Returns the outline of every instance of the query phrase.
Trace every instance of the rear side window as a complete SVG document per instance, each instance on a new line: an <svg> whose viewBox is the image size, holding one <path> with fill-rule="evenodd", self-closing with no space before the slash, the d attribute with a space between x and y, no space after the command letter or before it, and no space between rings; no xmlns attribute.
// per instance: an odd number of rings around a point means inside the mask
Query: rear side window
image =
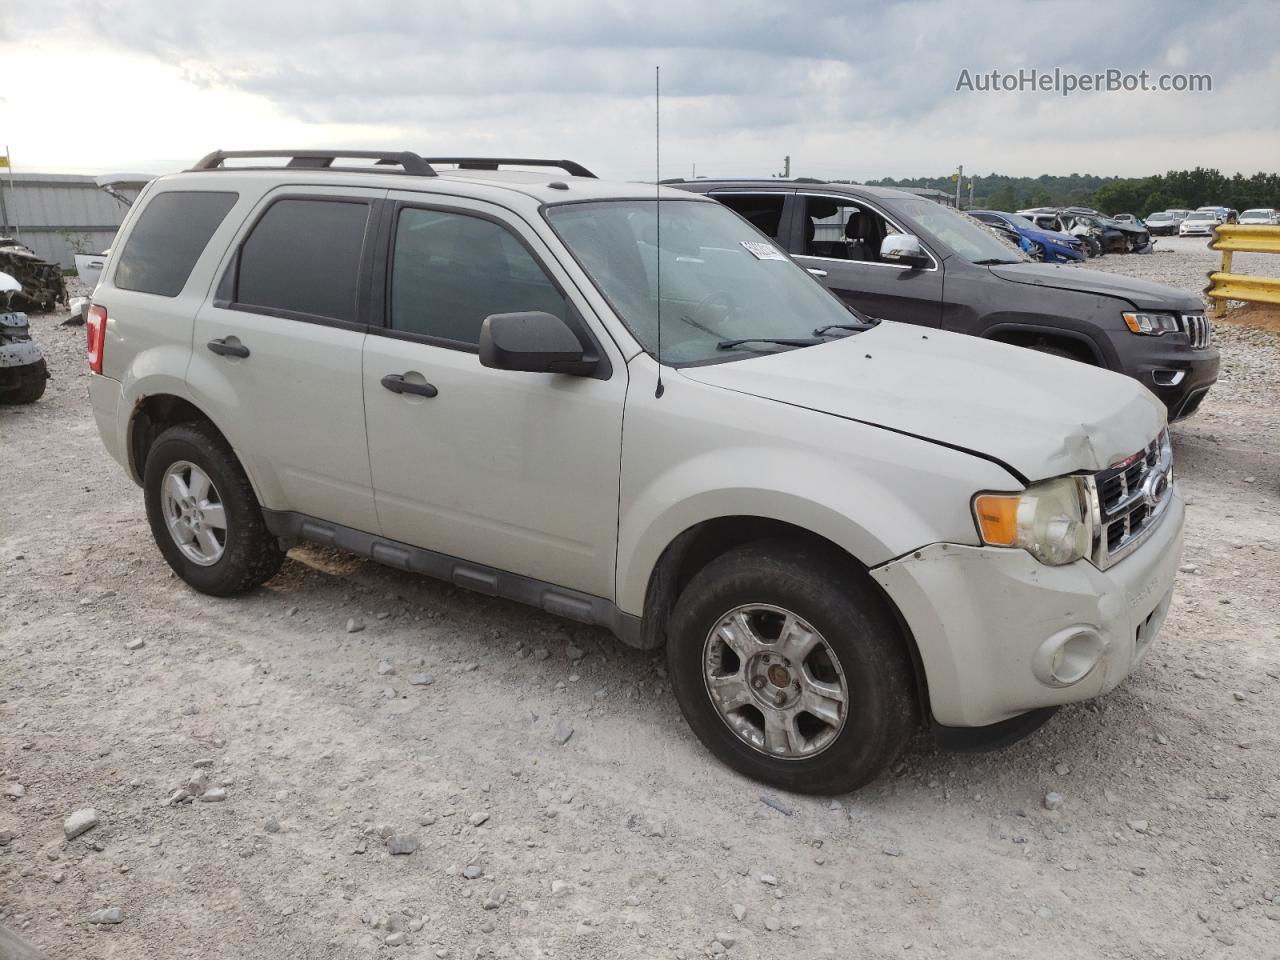
<svg viewBox="0 0 1280 960"><path fill-rule="evenodd" d="M243 306L350 322L355 322L357 281L370 205L361 201L303 199L281 199L270 206L244 242L240 253L235 301Z"/></svg>
<svg viewBox="0 0 1280 960"><path fill-rule="evenodd" d="M401 211L397 225L391 281L390 327L395 330L471 345L477 344L484 319L492 314L542 310L566 320L570 312L564 297L528 250L505 228L486 219L440 211L406 207Z"/></svg>
<svg viewBox="0 0 1280 960"><path fill-rule="evenodd" d="M197 260L212 236L238 198L238 194L231 192L206 192L170 191L157 194L147 203L119 256L114 275L114 285L122 289L175 298L182 290Z"/></svg>
<svg viewBox="0 0 1280 960"><path fill-rule="evenodd" d="M713 193L711 196L743 217L763 233L775 239L780 239L780 227L785 198L782 194L765 195L759 194L748 194L742 195Z"/></svg>

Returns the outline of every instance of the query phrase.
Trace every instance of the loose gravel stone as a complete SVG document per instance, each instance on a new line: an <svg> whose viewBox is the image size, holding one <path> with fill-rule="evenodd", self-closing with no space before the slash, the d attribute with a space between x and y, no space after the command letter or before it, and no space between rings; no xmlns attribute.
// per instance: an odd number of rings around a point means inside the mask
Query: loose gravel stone
<svg viewBox="0 0 1280 960"><path fill-rule="evenodd" d="M553 742L561 746L565 745L574 734L574 727L567 721L560 721L557 724L553 733Z"/></svg>
<svg viewBox="0 0 1280 960"><path fill-rule="evenodd" d="M110 907L97 910L92 913L89 918L89 922L95 924L120 924L123 920L123 912L121 907Z"/></svg>
<svg viewBox="0 0 1280 960"><path fill-rule="evenodd" d="M349 618L346 624L346 632L350 634L359 632L365 630L365 624L353 618Z"/></svg>
<svg viewBox="0 0 1280 960"><path fill-rule="evenodd" d="M490 817L490 813L481 811L474 813L468 818L469 822L472 827L478 827L487 822Z"/></svg>
<svg viewBox="0 0 1280 960"><path fill-rule="evenodd" d="M64 833L67 840L73 839L98 825L99 821L96 812L93 808L85 808L73 812L66 820L64 824Z"/></svg>
<svg viewBox="0 0 1280 960"><path fill-rule="evenodd" d="M135 651L141 649L145 646L145 640L141 638L136 638L126 641L125 648L130 651Z"/></svg>
<svg viewBox="0 0 1280 960"><path fill-rule="evenodd" d="M387 839L387 850L392 855L409 855L415 852L418 848L418 842L417 838L411 835L394 835Z"/></svg>
<svg viewBox="0 0 1280 960"><path fill-rule="evenodd" d="M4 796L10 799L20 799L26 795L26 789L23 784L16 782L10 782L5 785L4 790Z"/></svg>
<svg viewBox="0 0 1280 960"><path fill-rule="evenodd" d="M1042 803L1045 809L1051 811L1055 811L1059 809L1063 806L1064 800L1063 795L1052 791L1045 794Z"/></svg>
<svg viewBox="0 0 1280 960"><path fill-rule="evenodd" d="M434 680L432 675L428 673L419 672L411 675L409 681L411 685L420 686L424 686L432 684Z"/></svg>
<svg viewBox="0 0 1280 960"><path fill-rule="evenodd" d="M209 789L199 796L200 801L206 803L212 803L225 801L227 797L227 792L225 788L221 787L214 787Z"/></svg>

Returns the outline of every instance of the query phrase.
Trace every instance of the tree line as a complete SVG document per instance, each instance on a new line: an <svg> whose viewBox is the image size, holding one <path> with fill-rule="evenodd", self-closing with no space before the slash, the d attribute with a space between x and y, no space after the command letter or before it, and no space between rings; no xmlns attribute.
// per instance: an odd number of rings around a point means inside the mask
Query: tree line
<svg viewBox="0 0 1280 960"><path fill-rule="evenodd" d="M1280 174L1260 172L1247 177L1242 174L1225 175L1216 169L1197 167L1193 170L1175 171L1138 178L1105 177L1077 174L1065 176L1014 177L996 174L975 177L973 208L1009 211L1040 206L1089 206L1108 214L1132 213L1145 218L1151 212L1174 208L1194 209L1201 206L1220 205L1240 210L1259 207L1280 208ZM868 182L869 185L892 187L927 187L954 194L955 182L948 176L904 179L886 178ZM963 207L968 208L968 177L960 196Z"/></svg>

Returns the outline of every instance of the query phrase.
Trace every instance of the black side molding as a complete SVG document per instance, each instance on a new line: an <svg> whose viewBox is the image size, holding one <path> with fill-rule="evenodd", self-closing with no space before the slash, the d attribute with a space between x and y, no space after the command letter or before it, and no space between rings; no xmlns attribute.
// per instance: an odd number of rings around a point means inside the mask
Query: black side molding
<svg viewBox="0 0 1280 960"><path fill-rule="evenodd" d="M265 522L272 535L286 541L310 541L340 548L368 557L382 564L409 572L423 574L477 592L534 606L556 616L607 629L629 646L640 647L642 642L641 619L623 612L611 601L574 590L374 535L299 513L262 509Z"/></svg>

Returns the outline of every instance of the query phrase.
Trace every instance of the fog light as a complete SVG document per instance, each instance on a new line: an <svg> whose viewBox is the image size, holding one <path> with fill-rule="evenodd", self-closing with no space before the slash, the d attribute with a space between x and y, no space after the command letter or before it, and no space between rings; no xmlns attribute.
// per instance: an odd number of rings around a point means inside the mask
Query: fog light
<svg viewBox="0 0 1280 960"><path fill-rule="evenodd" d="M1051 686L1064 687L1072 685L1086 678L1101 659L1107 645L1098 632L1092 628L1076 626L1059 632L1043 642L1033 658L1032 665L1033 673L1041 682Z"/></svg>

